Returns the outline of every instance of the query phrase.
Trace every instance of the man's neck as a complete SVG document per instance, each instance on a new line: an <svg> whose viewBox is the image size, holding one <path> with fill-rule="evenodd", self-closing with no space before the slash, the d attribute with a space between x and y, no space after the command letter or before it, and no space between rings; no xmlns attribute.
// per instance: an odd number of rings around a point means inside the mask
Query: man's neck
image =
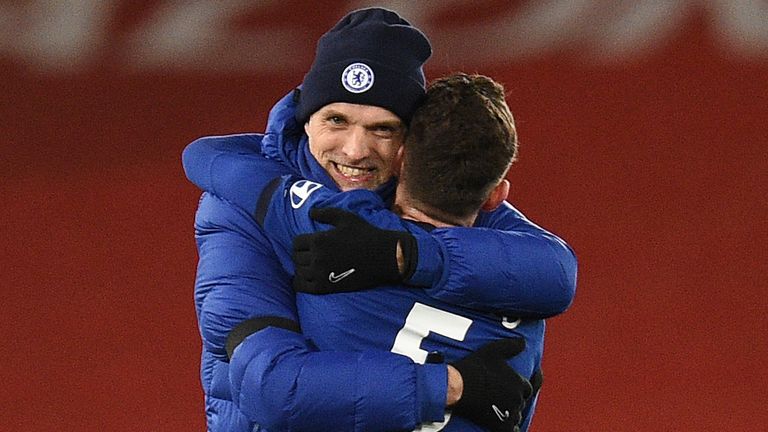
<svg viewBox="0 0 768 432"><path fill-rule="evenodd" d="M409 198L405 188L398 185L392 210L402 218L421 223L425 223L437 227L453 227L460 226L469 227L473 225L478 213L465 220L448 221L449 217L434 213L429 210L432 208ZM400 274L403 274L405 266L404 256L402 250L402 245L398 242L396 253L396 257Z"/></svg>
<svg viewBox="0 0 768 432"><path fill-rule="evenodd" d="M435 211L428 206L416 201L408 199L406 194L402 192L400 188L398 189L393 207L393 211L398 214L402 218L429 224L438 227L453 227L460 226L469 227L473 225L476 215L465 219L453 218L438 211Z"/></svg>

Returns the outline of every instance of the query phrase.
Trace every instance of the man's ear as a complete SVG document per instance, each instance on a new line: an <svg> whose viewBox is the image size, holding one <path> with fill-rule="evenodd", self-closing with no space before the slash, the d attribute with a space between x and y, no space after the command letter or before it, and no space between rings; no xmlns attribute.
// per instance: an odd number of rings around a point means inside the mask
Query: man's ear
<svg viewBox="0 0 768 432"><path fill-rule="evenodd" d="M393 173L396 177L400 177L401 172L404 159L404 147L402 144L398 149L394 158L393 159Z"/></svg>
<svg viewBox="0 0 768 432"><path fill-rule="evenodd" d="M508 180L502 179L491 191L488 198L481 208L484 211L492 211L496 209L507 197L510 189L510 184Z"/></svg>

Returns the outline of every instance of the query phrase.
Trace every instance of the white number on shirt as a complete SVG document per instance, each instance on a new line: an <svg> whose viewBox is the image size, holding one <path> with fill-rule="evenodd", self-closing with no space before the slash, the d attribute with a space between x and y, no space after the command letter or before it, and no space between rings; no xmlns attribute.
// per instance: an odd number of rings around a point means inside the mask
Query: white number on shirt
<svg viewBox="0 0 768 432"><path fill-rule="evenodd" d="M433 332L458 341L463 341L472 322L470 319L416 302L407 316L404 326L398 333L391 349L392 352L410 357L415 362L423 365L426 361L428 352L421 348L421 341ZM440 431L450 419L451 413L447 411L443 422L423 423L416 431L423 432L433 432Z"/></svg>

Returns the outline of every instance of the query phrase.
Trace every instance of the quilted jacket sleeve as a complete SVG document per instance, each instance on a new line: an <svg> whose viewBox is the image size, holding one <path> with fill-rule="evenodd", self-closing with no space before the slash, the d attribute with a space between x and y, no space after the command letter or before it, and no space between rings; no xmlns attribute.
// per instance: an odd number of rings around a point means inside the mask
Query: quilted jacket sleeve
<svg viewBox="0 0 768 432"><path fill-rule="evenodd" d="M312 207L336 207L356 213L372 224L384 229L411 230L418 242L418 266L409 283L424 288L430 296L457 305L519 317L542 318L559 314L566 310L573 300L576 283L576 258L570 247L559 238L529 221L518 211L506 203L494 212L482 214L477 221L486 227L458 228L439 228L428 232L417 229L388 210L379 196L372 191L358 190L339 193L295 176L286 176L272 197L264 224L269 233L288 233L292 236L329 228L312 220L308 215ZM282 247L289 250L292 237L284 240Z"/></svg>
<svg viewBox="0 0 768 432"><path fill-rule="evenodd" d="M558 237L528 220L516 209L505 202L495 211L481 214L473 228L456 227L435 229L432 233L443 256L441 271L431 274L440 278L421 281L431 296L452 303L485 310L491 310L513 316L533 318L546 318L562 313L570 306L575 295L577 272L577 262L575 254L568 244Z"/></svg>

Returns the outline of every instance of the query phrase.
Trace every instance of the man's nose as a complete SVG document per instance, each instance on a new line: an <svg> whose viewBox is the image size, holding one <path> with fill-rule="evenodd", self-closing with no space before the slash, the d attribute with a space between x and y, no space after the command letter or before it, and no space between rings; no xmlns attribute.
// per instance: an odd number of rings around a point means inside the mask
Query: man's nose
<svg viewBox="0 0 768 432"><path fill-rule="evenodd" d="M369 156L371 144L367 133L364 128L358 128L356 127L351 130L344 143L342 150L345 155L352 160L359 160Z"/></svg>

